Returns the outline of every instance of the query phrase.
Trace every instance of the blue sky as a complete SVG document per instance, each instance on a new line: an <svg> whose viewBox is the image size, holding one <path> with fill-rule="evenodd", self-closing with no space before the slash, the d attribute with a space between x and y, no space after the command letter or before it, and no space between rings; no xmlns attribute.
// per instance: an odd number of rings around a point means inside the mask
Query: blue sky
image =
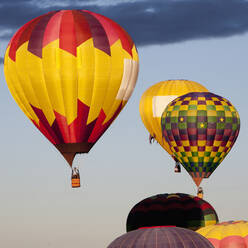
<svg viewBox="0 0 248 248"><path fill-rule="evenodd" d="M148 134L140 119L138 108L140 97L147 88L157 82L170 79L189 79L201 83L211 91L229 99L241 114L241 132L234 147L213 175L202 183L205 193L205 199L215 207L221 221L230 220L248 219L247 177L248 171L246 164L246 148L248 135L247 96L248 34L247 1L211 0L202 1L190 0L144 1L103 1L57 1L53 1L53 6L47 1L8 1L2 0L0 6L0 57L4 56L5 48L10 37L18 28L31 18L51 10L61 8L79 8L92 10L110 17L122 25L133 37L137 44L140 58L140 72L135 90L128 103L117 119L94 147L88 155L77 155L75 163L80 166L83 187L74 191L70 187L70 170L63 158L22 113L10 95L4 77L2 63L0 67L1 90L0 95L1 126L0 189L1 200L0 213L0 230L1 236L0 245L6 248L18 247L22 248L67 247L105 247L114 239L125 232L125 222L130 209L143 198L156 194L170 192L181 192L195 194L196 189L190 177L184 169L180 175L173 172L174 163L158 144L149 145Z"/></svg>

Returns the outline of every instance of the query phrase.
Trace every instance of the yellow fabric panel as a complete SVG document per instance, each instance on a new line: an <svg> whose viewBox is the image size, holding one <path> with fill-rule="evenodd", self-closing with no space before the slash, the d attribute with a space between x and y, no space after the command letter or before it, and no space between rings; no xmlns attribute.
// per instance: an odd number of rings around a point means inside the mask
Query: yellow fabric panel
<svg viewBox="0 0 248 248"><path fill-rule="evenodd" d="M213 225L216 224L216 220L205 220L205 226Z"/></svg>
<svg viewBox="0 0 248 248"><path fill-rule="evenodd" d="M189 104L190 105L198 105L198 102L195 100L191 100Z"/></svg>
<svg viewBox="0 0 248 248"><path fill-rule="evenodd" d="M223 141L220 141L214 140L213 146L219 147L222 142Z"/></svg>
<svg viewBox="0 0 248 248"><path fill-rule="evenodd" d="M180 111L183 110L188 110L188 105L181 105L180 110Z"/></svg>
<svg viewBox="0 0 248 248"><path fill-rule="evenodd" d="M219 157L215 157L213 161L215 163L219 161L217 160L221 159Z"/></svg>
<svg viewBox="0 0 248 248"><path fill-rule="evenodd" d="M138 62L139 62L139 59L136 47L137 46L133 45L132 52L133 59L132 57L132 59Z"/></svg>
<svg viewBox="0 0 248 248"><path fill-rule="evenodd" d="M213 152L213 150L210 155L210 157L215 157L217 152Z"/></svg>
<svg viewBox="0 0 248 248"><path fill-rule="evenodd" d="M25 114L29 119L35 121L39 126L39 121L36 115L30 105L24 93L20 83L19 82L19 78L17 73L16 72L16 63L10 59L8 55L9 53L9 46L6 51L4 63L4 71L8 87L14 99L17 103L18 105Z"/></svg>
<svg viewBox="0 0 248 248"><path fill-rule="evenodd" d="M172 141L170 142L172 147L177 147L177 145L175 141Z"/></svg>
<svg viewBox="0 0 248 248"><path fill-rule="evenodd" d="M225 111L225 117L232 117L232 112L230 111Z"/></svg>
<svg viewBox="0 0 248 248"><path fill-rule="evenodd" d="M214 110L207 110L207 115L212 117L217 116L217 112Z"/></svg>
<svg viewBox="0 0 248 248"><path fill-rule="evenodd" d="M184 147L183 146L179 146L179 148L178 146L179 152L184 152Z"/></svg>
<svg viewBox="0 0 248 248"><path fill-rule="evenodd" d="M63 95L65 112L67 120L67 124L69 125L76 119L77 115L77 104L78 90L77 69L77 58L70 53L64 50L60 49L59 50L59 57L60 63L59 61L60 67L61 83L62 93Z"/></svg>
<svg viewBox="0 0 248 248"><path fill-rule="evenodd" d="M187 157L183 157L183 161L186 163L190 162L189 161Z"/></svg>
<svg viewBox="0 0 248 248"><path fill-rule="evenodd" d="M206 110L206 108L207 110L206 105L197 105L197 110Z"/></svg>
<svg viewBox="0 0 248 248"><path fill-rule="evenodd" d="M155 134L153 130L152 126L149 120L151 120L152 114L152 109L151 104L152 106L151 100L152 102L152 97L150 96L145 92L141 98L139 105L139 110L141 118L142 121L145 126L150 134L153 135Z"/></svg>
<svg viewBox="0 0 248 248"><path fill-rule="evenodd" d="M92 99L89 113L87 121L87 125L88 124L95 120L98 116L102 107L102 105L106 96L106 94L108 87L110 79L111 67L111 57L104 52L96 48L95 49L95 59L94 78L94 82Z"/></svg>
<svg viewBox="0 0 248 248"><path fill-rule="evenodd" d="M196 146L191 146L191 148L190 148L192 152L197 152L198 151L198 147Z"/></svg>
<svg viewBox="0 0 248 248"><path fill-rule="evenodd" d="M191 97L186 97L185 96L184 101L190 101L191 99Z"/></svg>
<svg viewBox="0 0 248 248"><path fill-rule="evenodd" d="M43 68L42 59L28 51L27 48L28 43L27 42L17 49L16 55L16 59L17 71L22 74L21 76L23 80L22 82L22 86L28 100L33 106L38 108L42 110L50 126L55 121L55 117L47 90L45 81ZM26 77L29 79L26 81ZM22 62L25 61L25 63Z"/></svg>
<svg viewBox="0 0 248 248"><path fill-rule="evenodd" d="M222 105L216 105L216 111L224 111L224 106Z"/></svg>
<svg viewBox="0 0 248 248"><path fill-rule="evenodd" d="M212 146L206 146L205 149L206 152L211 152L212 150Z"/></svg>
<svg viewBox="0 0 248 248"><path fill-rule="evenodd" d="M16 55L15 70L18 76L19 76L17 80L20 85L21 86L29 104L38 108L40 108L40 105L37 98L35 90L35 86L33 84L31 75L30 74L32 70L33 72L32 65L32 61L29 61L29 57L30 55L28 51L27 52L28 42L25 42L22 46L21 45L16 53ZM39 79L38 80L39 75L37 75L37 79L34 79L38 81ZM34 65L38 61L33 61ZM28 61L24 64L23 61Z"/></svg>
<svg viewBox="0 0 248 248"><path fill-rule="evenodd" d="M107 94L106 99L103 104L103 109L106 115L107 115L103 123L104 124L112 118L122 101L122 108L124 107L127 101L131 95L135 86L138 71L134 71L134 61L130 54L125 51L122 47L121 41L117 40L111 47L111 76L109 84L109 88ZM134 45L133 49L136 61L135 62L138 68L138 54Z"/></svg>
<svg viewBox="0 0 248 248"><path fill-rule="evenodd" d="M197 110L188 110L187 115L188 116L197 116Z"/></svg>
<svg viewBox="0 0 248 248"><path fill-rule="evenodd" d="M188 157L192 157L192 153L190 152L186 152L186 156Z"/></svg>
<svg viewBox="0 0 248 248"><path fill-rule="evenodd" d="M220 157L222 161L224 158L227 154L226 152L220 151L221 153Z"/></svg>
<svg viewBox="0 0 248 248"><path fill-rule="evenodd" d="M122 79L124 66L124 61L121 43L119 39L118 41L114 43L111 47L111 75L108 89L103 106L104 113L105 113L107 117L106 116L105 122L107 122L113 115L117 109L121 101L116 99L116 96L120 87ZM118 101L118 105L114 102Z"/></svg>
<svg viewBox="0 0 248 248"><path fill-rule="evenodd" d="M218 150L218 152L223 152L225 148L226 147L220 146Z"/></svg>
<svg viewBox="0 0 248 248"><path fill-rule="evenodd" d="M179 111L176 110L171 113L171 117L178 117L179 115Z"/></svg>
<svg viewBox="0 0 248 248"><path fill-rule="evenodd" d="M63 95L63 91L61 81L62 81L60 72L61 68L60 60L58 54L59 56L59 40L55 40L57 41L50 42L46 47L44 47L42 52L43 54L42 62L43 64L44 77L46 86L51 103L53 110L64 116L66 115L65 110Z"/></svg>
<svg viewBox="0 0 248 248"><path fill-rule="evenodd" d="M140 111L140 115L143 122L148 131L151 135L155 135L158 142L169 154L173 154L172 153L167 142L163 139L162 140L161 123L161 118L157 117L153 117L153 108L152 103L153 95L156 95L156 89L151 89L155 91L153 92L145 92L142 97L140 101L139 109Z"/></svg>
<svg viewBox="0 0 248 248"><path fill-rule="evenodd" d="M94 39L90 38L79 46L78 48L77 46L78 68L78 99L85 104L85 105L90 106L92 98L93 93L94 73L95 62L94 49L93 40Z"/></svg>
<svg viewBox="0 0 248 248"><path fill-rule="evenodd" d="M199 229L195 232L201 233L200 234L207 238L212 238L220 240L224 239L226 237L231 236L235 236L246 237L248 234L248 223L244 221L239 222L241 223L225 224L220 224L207 226Z"/></svg>
<svg viewBox="0 0 248 248"><path fill-rule="evenodd" d="M207 157L204 157L204 162L209 162L209 159L211 158Z"/></svg>
<svg viewBox="0 0 248 248"><path fill-rule="evenodd" d="M185 146L190 146L190 144L188 140L182 140L182 145Z"/></svg>
<svg viewBox="0 0 248 248"><path fill-rule="evenodd" d="M206 104L209 105L215 105L213 101L211 100L206 100Z"/></svg>
<svg viewBox="0 0 248 248"><path fill-rule="evenodd" d="M198 157L194 157L194 155L192 158L193 162L197 163L198 161Z"/></svg>
<svg viewBox="0 0 248 248"><path fill-rule="evenodd" d="M198 140L197 142L198 146L205 146L206 145L206 141L202 140Z"/></svg>
<svg viewBox="0 0 248 248"><path fill-rule="evenodd" d="M216 97L212 97L212 101L218 101L220 100Z"/></svg>

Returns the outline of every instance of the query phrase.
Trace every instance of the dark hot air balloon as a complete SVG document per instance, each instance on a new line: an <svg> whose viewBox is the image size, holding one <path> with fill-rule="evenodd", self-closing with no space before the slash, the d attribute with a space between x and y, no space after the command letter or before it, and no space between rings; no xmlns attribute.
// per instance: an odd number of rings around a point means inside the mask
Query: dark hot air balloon
<svg viewBox="0 0 248 248"><path fill-rule="evenodd" d="M126 227L127 231L135 230L142 227L163 226L167 226L169 225L186 228L193 230L196 230L202 227L218 223L218 217L216 212L212 206L207 202L195 196L190 195L181 193L173 193L169 194L160 194L149 197L141 201L134 206L129 213L127 218Z"/></svg>

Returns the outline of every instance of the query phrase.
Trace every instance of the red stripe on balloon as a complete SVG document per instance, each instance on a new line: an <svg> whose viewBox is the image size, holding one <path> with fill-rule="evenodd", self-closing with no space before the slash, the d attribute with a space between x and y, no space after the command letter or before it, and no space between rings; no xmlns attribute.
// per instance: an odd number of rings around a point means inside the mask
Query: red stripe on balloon
<svg viewBox="0 0 248 248"><path fill-rule="evenodd" d="M91 125L87 125L87 121L89 110L90 108L82 102L79 100L78 99L77 105L78 109L77 114L77 118L68 126L70 134L70 143L76 143L85 142L87 141L89 136L90 136L91 130L92 129Z"/></svg>
<svg viewBox="0 0 248 248"><path fill-rule="evenodd" d="M54 41L58 39L59 37L61 21L63 13L63 11L59 11L59 12L53 15L47 24L44 35L43 42L42 46L44 47L49 44L49 43Z"/></svg>
<svg viewBox="0 0 248 248"><path fill-rule="evenodd" d="M63 143L70 143L70 137L68 127L67 121L65 116L62 115L55 111L54 110L55 118L56 118L52 126L52 128L55 132L60 138L62 141L63 139Z"/></svg>
<svg viewBox="0 0 248 248"><path fill-rule="evenodd" d="M82 12L77 10L73 10L72 12L74 20L75 31L76 35L76 45L78 46L80 45L92 37L92 36L91 32L90 27L86 19L82 14Z"/></svg>
<svg viewBox="0 0 248 248"><path fill-rule="evenodd" d="M137 229L149 229L158 228L171 227L177 227L174 225L167 225L163 226L155 226L141 227Z"/></svg>
<svg viewBox="0 0 248 248"><path fill-rule="evenodd" d="M76 37L74 23L74 19L72 13L72 11L65 11L62 16L61 24L60 28L59 47L64 50L75 56L76 56Z"/></svg>

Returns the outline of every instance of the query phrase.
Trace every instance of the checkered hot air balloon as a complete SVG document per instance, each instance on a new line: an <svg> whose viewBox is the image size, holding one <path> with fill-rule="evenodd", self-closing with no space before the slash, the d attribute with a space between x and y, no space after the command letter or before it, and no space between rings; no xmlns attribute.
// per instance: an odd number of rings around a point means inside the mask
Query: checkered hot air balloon
<svg viewBox="0 0 248 248"><path fill-rule="evenodd" d="M238 112L232 104L226 99L212 93L205 92L203 93L198 92L194 93L190 93L179 97L170 103L162 114L161 123L162 133L164 138L168 142L173 153L193 179L196 185L199 186L203 178L208 178L224 159L234 144L238 136L240 127L240 120Z"/></svg>
<svg viewBox="0 0 248 248"><path fill-rule="evenodd" d="M125 30L112 20L99 14L84 10L62 10L47 13L32 20L20 28L12 38L7 48L4 63L4 70L7 83L10 91L19 106L31 121L62 154L71 166L75 155L79 153L87 153L110 125L124 107L132 93L135 86L138 73L138 55L134 43Z"/></svg>

